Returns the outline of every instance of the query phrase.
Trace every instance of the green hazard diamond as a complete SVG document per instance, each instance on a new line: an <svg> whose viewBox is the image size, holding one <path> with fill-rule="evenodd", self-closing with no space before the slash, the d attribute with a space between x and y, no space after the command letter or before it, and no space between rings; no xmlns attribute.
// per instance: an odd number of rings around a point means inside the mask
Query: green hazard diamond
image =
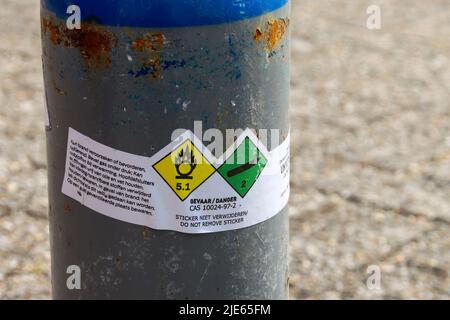
<svg viewBox="0 0 450 320"><path fill-rule="evenodd" d="M254 143L247 137L245 140L218 170L220 174L239 195L243 198L245 197L254 185L267 164L267 160Z"/></svg>

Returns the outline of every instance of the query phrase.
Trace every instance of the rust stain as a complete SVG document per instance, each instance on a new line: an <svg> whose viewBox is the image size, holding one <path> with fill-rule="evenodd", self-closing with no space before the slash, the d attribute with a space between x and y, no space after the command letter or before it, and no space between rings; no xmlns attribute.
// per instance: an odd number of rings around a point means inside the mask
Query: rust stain
<svg viewBox="0 0 450 320"><path fill-rule="evenodd" d="M257 28L254 34L254 40L259 41L266 41L266 49L271 52L277 47L279 43L285 36L289 26L290 22L289 18L278 18L280 19L270 21L267 23L266 30L262 32L261 28Z"/></svg>
<svg viewBox="0 0 450 320"><path fill-rule="evenodd" d="M117 46L117 40L113 34L105 30L101 26L91 23L83 23L81 30L70 30L62 23L57 23L51 20L43 19L42 24L43 35L49 35L50 39L54 45L63 45L72 48L78 48L88 67L91 68L105 68L111 66L111 52L113 48Z"/></svg>
<svg viewBox="0 0 450 320"><path fill-rule="evenodd" d="M65 96L66 94L67 93L63 90L57 87L55 80L53 82L53 86L56 92L60 95L61 95Z"/></svg>
<svg viewBox="0 0 450 320"><path fill-rule="evenodd" d="M145 65L145 66L154 68L153 69L153 71L151 73L152 77L156 79L161 77L161 62L160 58L154 59L156 60L150 59Z"/></svg>
<svg viewBox="0 0 450 320"><path fill-rule="evenodd" d="M133 41L132 46L134 51L143 52L162 51L165 39L164 35L160 33L156 33L158 34L146 34L143 38L139 38Z"/></svg>
<svg viewBox="0 0 450 320"><path fill-rule="evenodd" d="M254 35L254 39L257 41L260 41L263 37L263 33L260 28L257 28Z"/></svg>
<svg viewBox="0 0 450 320"><path fill-rule="evenodd" d="M158 33L154 34L148 33L141 38L135 39L132 43L132 49L136 52L145 54L141 60L143 69L145 70L149 70L148 74L153 78L157 79L161 77L161 54L164 48L165 37L162 33Z"/></svg>
<svg viewBox="0 0 450 320"><path fill-rule="evenodd" d="M67 203L64 207L64 211L67 213L71 213L72 211L72 209L70 205L68 204Z"/></svg>
<svg viewBox="0 0 450 320"><path fill-rule="evenodd" d="M150 229L148 228L144 228L141 233L143 238L147 240L148 239L150 238Z"/></svg>

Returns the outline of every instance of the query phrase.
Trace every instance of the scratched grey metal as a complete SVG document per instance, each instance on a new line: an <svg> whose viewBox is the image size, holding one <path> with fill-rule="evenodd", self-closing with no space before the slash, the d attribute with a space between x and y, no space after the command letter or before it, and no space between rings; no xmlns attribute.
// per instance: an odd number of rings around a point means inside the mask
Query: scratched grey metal
<svg viewBox="0 0 450 320"><path fill-rule="evenodd" d="M68 127L72 127L95 140L116 149L149 157L169 143L172 131L178 128L193 129L194 121L202 120L204 129L217 128L224 132L229 128L281 129L284 136L288 133L289 41L284 39L272 57L252 38L257 26L263 26L270 18L287 17L289 8L285 7L266 16L230 24L201 27L157 30L104 28L117 36L119 45L112 52L112 67L104 70L88 70L78 49L54 45L47 36L43 38L45 81L52 128L47 131L48 145L53 294L57 299L287 299L287 274L288 215L286 209L268 221L246 229L205 235L190 235L173 232L157 231L111 219L82 206L61 193L64 169ZM136 76L142 65L137 58L129 62L128 54L136 58L129 45L133 39L162 31L167 41L161 53L161 61L168 61L160 79L153 79L149 76ZM82 267L82 290L69 291L66 287L66 267L74 264ZM50 17L50 13L43 11L43 17Z"/></svg>

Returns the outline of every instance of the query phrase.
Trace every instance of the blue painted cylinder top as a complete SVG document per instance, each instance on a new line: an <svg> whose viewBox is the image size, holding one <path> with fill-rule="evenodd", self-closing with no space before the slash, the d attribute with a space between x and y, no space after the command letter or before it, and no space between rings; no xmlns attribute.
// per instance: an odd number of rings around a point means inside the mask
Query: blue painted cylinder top
<svg viewBox="0 0 450 320"><path fill-rule="evenodd" d="M67 8L71 5L78 5L81 9L85 20L95 20L104 25L119 26L158 28L169 27L180 27L219 24L232 22L259 16L278 9L287 4L288 0L105 0L43 0L44 7L62 17L66 17Z"/></svg>

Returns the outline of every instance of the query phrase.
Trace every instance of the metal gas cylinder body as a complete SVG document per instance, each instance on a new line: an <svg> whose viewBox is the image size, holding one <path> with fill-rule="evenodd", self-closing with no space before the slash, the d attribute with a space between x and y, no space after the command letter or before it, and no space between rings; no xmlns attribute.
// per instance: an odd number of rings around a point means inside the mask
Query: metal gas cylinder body
<svg viewBox="0 0 450 320"><path fill-rule="evenodd" d="M195 123L200 123L204 130L213 128L225 134L231 128L278 129L284 138L289 134L288 102L289 96L289 23L290 6L288 0L114 0L102 1L80 0L42 0L42 23L43 61L48 119L47 131L53 295L57 299L287 299L287 279L288 215L286 207L261 223L234 230L196 234L150 228L108 217L62 193L67 163L69 127L110 149L150 158L170 143L174 131L180 128L195 131ZM80 270L80 286L70 286L71 270ZM77 28L77 18L81 18L81 28ZM169 216L175 212L163 212Z"/></svg>

